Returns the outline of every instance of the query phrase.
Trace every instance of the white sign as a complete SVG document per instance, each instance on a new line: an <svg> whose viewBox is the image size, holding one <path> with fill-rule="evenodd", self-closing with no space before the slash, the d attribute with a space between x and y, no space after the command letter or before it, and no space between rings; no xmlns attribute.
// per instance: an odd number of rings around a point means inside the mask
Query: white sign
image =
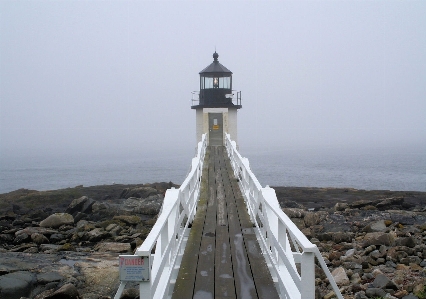
<svg viewBox="0 0 426 299"><path fill-rule="evenodd" d="M149 281L149 259L147 256L125 255L119 255L119 265L120 281Z"/></svg>

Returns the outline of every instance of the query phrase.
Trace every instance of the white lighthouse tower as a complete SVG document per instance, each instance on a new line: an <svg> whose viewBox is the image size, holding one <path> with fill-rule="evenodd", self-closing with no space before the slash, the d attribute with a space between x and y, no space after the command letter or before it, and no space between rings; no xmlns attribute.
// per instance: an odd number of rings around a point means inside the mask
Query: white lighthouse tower
<svg viewBox="0 0 426 299"><path fill-rule="evenodd" d="M213 55L214 61L208 66L200 72L200 90L197 97L193 100L191 108L196 110L196 134L197 142L201 141L202 134L207 133L208 137L209 145L224 145L224 133L230 134L232 140L237 141L237 113L238 109L242 108L241 101L241 91L236 92L232 88L232 72L220 63L218 60L219 55L215 52Z"/></svg>

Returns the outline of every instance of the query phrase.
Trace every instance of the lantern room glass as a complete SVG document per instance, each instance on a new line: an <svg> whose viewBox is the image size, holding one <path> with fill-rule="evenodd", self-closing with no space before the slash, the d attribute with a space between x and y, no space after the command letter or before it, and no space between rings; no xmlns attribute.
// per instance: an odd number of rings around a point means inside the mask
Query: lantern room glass
<svg viewBox="0 0 426 299"><path fill-rule="evenodd" d="M231 89L231 77L201 77L201 89L211 89L215 88L224 89Z"/></svg>

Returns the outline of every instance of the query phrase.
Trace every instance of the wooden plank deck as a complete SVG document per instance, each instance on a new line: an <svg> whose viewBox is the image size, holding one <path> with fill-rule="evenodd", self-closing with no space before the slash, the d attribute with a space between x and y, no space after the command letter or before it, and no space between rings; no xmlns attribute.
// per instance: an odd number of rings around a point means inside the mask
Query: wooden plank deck
<svg viewBox="0 0 426 299"><path fill-rule="evenodd" d="M226 150L223 146L210 146L207 151L204 166L201 187L201 192L196 215L194 219L177 279L172 296L173 299L180 299L239 298L243 299L258 298L279 298L257 240L240 190L237 181L234 176Z"/></svg>

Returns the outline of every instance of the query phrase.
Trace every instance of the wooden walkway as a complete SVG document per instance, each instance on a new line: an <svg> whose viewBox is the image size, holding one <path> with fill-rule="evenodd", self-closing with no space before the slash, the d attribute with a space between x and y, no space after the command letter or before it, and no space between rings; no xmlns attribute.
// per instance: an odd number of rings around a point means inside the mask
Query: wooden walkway
<svg viewBox="0 0 426 299"><path fill-rule="evenodd" d="M172 295L172 299L186 299L239 298L243 299L258 298L279 298L257 240L240 190L237 181L234 176L226 150L223 146L210 146L207 151L204 166L201 187L201 193L196 215L190 233L174 290Z"/></svg>

